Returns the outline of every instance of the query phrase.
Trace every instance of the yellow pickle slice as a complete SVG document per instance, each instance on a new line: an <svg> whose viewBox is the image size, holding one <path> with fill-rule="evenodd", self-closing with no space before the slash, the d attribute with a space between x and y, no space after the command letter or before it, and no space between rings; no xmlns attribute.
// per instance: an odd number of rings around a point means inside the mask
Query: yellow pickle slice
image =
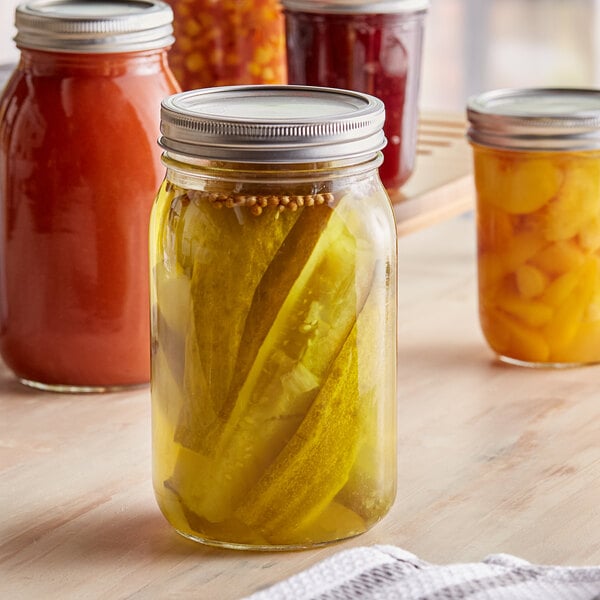
<svg viewBox="0 0 600 600"><path fill-rule="evenodd" d="M376 340L383 330L394 326L381 310L390 276L387 263L380 261L371 226L357 216L360 193L341 196L267 198L263 203L253 197L175 191L163 222L162 244L154 269L157 280L154 313L159 334L153 344L162 399L159 404L161 467L155 474L160 507L183 534L233 544L264 546L300 546L360 534L383 515L393 500L395 491L384 479L395 480L395 464L381 465L377 457L389 450L377 439L382 417L377 407L389 403L380 396L389 393L389 381L377 382L370 372L379 372L382 360L395 362L393 348L381 349ZM161 300L170 306L162 311Z"/></svg>

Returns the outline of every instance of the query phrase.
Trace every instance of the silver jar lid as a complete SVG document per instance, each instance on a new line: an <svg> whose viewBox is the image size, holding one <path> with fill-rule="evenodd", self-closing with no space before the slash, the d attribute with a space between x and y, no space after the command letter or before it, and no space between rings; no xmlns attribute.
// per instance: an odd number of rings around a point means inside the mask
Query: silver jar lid
<svg viewBox="0 0 600 600"><path fill-rule="evenodd" d="M170 154L195 158L256 163L299 163L364 157L375 154L385 146L386 141L382 130L385 114L383 103L377 98L360 92L305 86L250 85L200 89L176 94L164 99L161 106L161 134L158 144Z"/></svg>
<svg viewBox="0 0 600 600"><path fill-rule="evenodd" d="M288 10L294 11L324 13L357 14L380 14L393 13L416 12L426 10L429 6L429 0L373 0L369 1L361 0L282 0L283 7Z"/></svg>
<svg viewBox="0 0 600 600"><path fill-rule="evenodd" d="M78 53L114 53L157 49L169 46L173 43L173 12L169 5L159 0L103 0L90 2L85 0L30 0L20 4L16 9L15 22L17 33L15 40L18 47L39 50Z"/></svg>
<svg viewBox="0 0 600 600"><path fill-rule="evenodd" d="M467 115L470 125L467 136L470 141L479 145L516 150L587 150L600 148L600 90L567 88L527 88L525 89L502 89L484 93L470 98L467 103Z"/></svg>

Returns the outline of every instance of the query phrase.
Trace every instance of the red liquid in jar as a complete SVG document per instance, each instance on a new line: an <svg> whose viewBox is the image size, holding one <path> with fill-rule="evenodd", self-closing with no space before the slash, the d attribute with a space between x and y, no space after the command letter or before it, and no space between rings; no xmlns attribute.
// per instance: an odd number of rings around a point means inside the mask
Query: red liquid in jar
<svg viewBox="0 0 600 600"><path fill-rule="evenodd" d="M384 129L388 144L384 150L384 162L380 169L381 179L387 188L398 188L407 180L413 170L416 144L417 101L420 73L424 12L383 14L326 14L288 11L286 15L288 70L289 83L325 86L362 91L379 97L385 104L386 118Z"/></svg>
<svg viewBox="0 0 600 600"><path fill-rule="evenodd" d="M2 243L0 255L0 349L5 363L22 379L50 386L110 387L138 384L149 380L148 220L153 200L164 171L157 146L160 100L178 89L167 66L165 49L125 54L67 54L23 50L21 62L0 99L0 200L2 204Z"/></svg>

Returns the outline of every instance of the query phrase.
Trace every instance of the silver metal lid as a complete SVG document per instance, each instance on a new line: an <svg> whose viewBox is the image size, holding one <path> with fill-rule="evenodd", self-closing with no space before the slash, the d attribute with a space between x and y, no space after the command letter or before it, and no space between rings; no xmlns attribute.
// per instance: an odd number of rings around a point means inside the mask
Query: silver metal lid
<svg viewBox="0 0 600 600"><path fill-rule="evenodd" d="M414 12L426 10L429 6L429 0L373 0L369 1L361 0L282 0L281 2L284 8L291 11L316 12L320 13L365 14L376 14L393 13Z"/></svg>
<svg viewBox="0 0 600 600"><path fill-rule="evenodd" d="M15 15L15 25L18 31L15 40L18 47L40 50L79 53L113 53L148 50L166 47L173 43L173 12L169 5L159 0L101 0L92 2L84 0L30 0L18 5Z"/></svg>
<svg viewBox="0 0 600 600"><path fill-rule="evenodd" d="M496 90L472 97L467 101L467 115L470 125L467 136L470 141L477 144L493 147L520 150L587 150L600 148L600 90L567 88L528 88Z"/></svg>
<svg viewBox="0 0 600 600"><path fill-rule="evenodd" d="M161 108L161 134L159 143L168 153L187 157L257 163L298 163L363 157L375 154L385 146L386 141L382 130L385 114L383 103L375 97L359 92L307 86L250 85L200 89L176 94L163 100Z"/></svg>

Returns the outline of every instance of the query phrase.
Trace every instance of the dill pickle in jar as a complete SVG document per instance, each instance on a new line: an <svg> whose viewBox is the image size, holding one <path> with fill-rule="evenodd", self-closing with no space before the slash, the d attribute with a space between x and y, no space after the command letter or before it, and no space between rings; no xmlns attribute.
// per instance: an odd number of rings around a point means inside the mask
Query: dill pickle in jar
<svg viewBox="0 0 600 600"><path fill-rule="evenodd" d="M469 135L473 148L477 206L479 308L482 330L489 345L504 361L526 366L569 366L600 362L600 92L593 90L560 89L495 90L469 100L468 113L471 124Z"/></svg>
<svg viewBox="0 0 600 600"><path fill-rule="evenodd" d="M241 86L197 90L171 96L162 103L161 141L166 176L153 208L151 234L153 475L156 498L164 515L178 532L199 542L242 549L286 549L305 548L358 535L377 523L394 503L396 484L396 237L391 205L377 173L385 140L382 130L385 112L381 101L363 93L302 86Z"/></svg>

